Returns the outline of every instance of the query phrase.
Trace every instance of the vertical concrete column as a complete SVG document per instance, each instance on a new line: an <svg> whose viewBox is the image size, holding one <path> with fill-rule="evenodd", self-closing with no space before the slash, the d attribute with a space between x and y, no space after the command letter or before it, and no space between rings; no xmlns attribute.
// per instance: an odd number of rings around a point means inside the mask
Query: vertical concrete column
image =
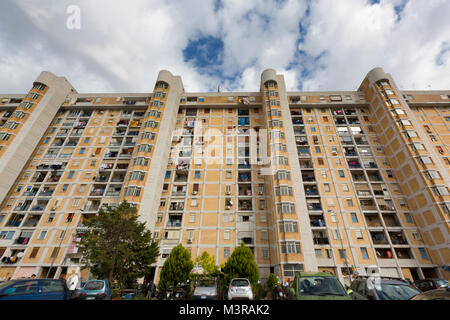
<svg viewBox="0 0 450 320"><path fill-rule="evenodd" d="M49 72L43 71L34 82L45 84L48 88L31 113L21 129L14 138L14 140L0 159L0 203L4 200L23 168L27 162L61 106L69 93L76 92L70 83L63 77L58 77Z"/></svg>
<svg viewBox="0 0 450 320"><path fill-rule="evenodd" d="M181 77L172 75L169 71L163 70L159 74L156 83L161 82L165 83L169 85L169 90L165 104L163 114L159 125L159 129L147 177L143 191L143 196L139 208L138 213L140 221L145 222L147 227L153 232L157 215L161 195L163 187L164 179L165 174L169 159L172 133L175 128L179 104L180 97L184 90Z"/></svg>

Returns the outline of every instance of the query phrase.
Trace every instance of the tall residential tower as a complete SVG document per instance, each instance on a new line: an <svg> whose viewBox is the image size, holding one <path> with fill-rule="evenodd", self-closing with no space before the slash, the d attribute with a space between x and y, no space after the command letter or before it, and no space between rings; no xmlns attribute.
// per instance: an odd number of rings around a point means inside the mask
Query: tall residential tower
<svg viewBox="0 0 450 320"><path fill-rule="evenodd" d="M27 277L31 275L57 277L70 274L79 266L80 256L76 243L85 228L84 222L93 217L103 204L115 205L124 200L135 205L139 216L159 241L161 254L151 276L158 280L161 266L173 247L181 243L191 252L193 260L205 250L214 256L218 265L223 263L242 241L253 251L263 279L273 272L285 280L292 279L296 271L330 271L347 283L349 274L364 274L376 267L382 275L413 279L450 276L440 267L450 264L450 148L450 91L400 91L390 75L378 67L367 74L358 91L320 92L288 92L282 75L269 68L261 74L260 92L185 93L181 78L164 70L160 72L152 93L79 94L66 79L47 72L41 73L26 95L0 95L0 279Z"/></svg>

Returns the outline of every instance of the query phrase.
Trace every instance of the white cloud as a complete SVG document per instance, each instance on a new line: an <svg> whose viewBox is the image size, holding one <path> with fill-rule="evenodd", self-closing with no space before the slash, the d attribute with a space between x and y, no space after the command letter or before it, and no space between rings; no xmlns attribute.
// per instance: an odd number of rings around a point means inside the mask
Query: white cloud
<svg viewBox="0 0 450 320"><path fill-rule="evenodd" d="M181 74L186 91L216 91L219 82L223 91L259 91L260 75L264 69L273 68L279 73L284 74L288 90L297 90L302 85L304 90L355 90L371 68L381 66L397 80L397 84L406 89L444 89L450 87L450 33L450 21L448 15L450 4L447 0L408 1L399 19L393 7L403 4L405 0L383 1L373 6L364 0L316 0L310 2L310 15L305 17L308 1L236 0L224 0L220 9L214 12L215 0L176 1L172 0L158 1L132 0L128 1L80 0L75 3L81 7L81 30L75 31L66 29L66 8L75 2L68 0L46 1L21 0L17 1L1 1L0 6L0 70L0 92L26 92L41 70L46 70L67 78L79 92L151 92L158 73L163 68L177 75ZM206 75L191 61L184 61L183 51L191 40L197 40L208 35L223 40L222 64L214 72ZM306 28L304 42L298 45L300 21ZM16 15L8 20L8 9ZM304 78L300 75L309 70Z"/></svg>

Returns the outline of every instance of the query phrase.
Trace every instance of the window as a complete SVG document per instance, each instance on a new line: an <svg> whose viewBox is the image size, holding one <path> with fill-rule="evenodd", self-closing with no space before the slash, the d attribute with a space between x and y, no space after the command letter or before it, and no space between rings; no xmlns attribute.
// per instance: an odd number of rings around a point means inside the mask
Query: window
<svg viewBox="0 0 450 320"><path fill-rule="evenodd" d="M421 238L419 234L420 233L414 232L412 232L412 235L415 240L421 240Z"/></svg>
<svg viewBox="0 0 450 320"><path fill-rule="evenodd" d="M68 177L68 179L72 179L75 172L74 171L70 171Z"/></svg>
<svg viewBox="0 0 450 320"><path fill-rule="evenodd" d="M224 231L224 240L230 240L230 231L226 230L228 231Z"/></svg>
<svg viewBox="0 0 450 320"><path fill-rule="evenodd" d="M195 171L195 175L194 178L196 179L200 179L200 171Z"/></svg>
<svg viewBox="0 0 450 320"><path fill-rule="evenodd" d="M344 192L348 192L349 190L348 184L342 184L343 188L343 190Z"/></svg>
<svg viewBox="0 0 450 320"><path fill-rule="evenodd" d="M32 250L31 254L30 254L29 258L34 258L36 257L38 253L40 248L38 247L34 247Z"/></svg>
<svg viewBox="0 0 450 320"><path fill-rule="evenodd" d="M228 258L230 255L230 248L224 248L224 258Z"/></svg>
<svg viewBox="0 0 450 320"><path fill-rule="evenodd" d="M358 229L355 233L357 239L363 239L363 235L361 231L359 230Z"/></svg>
<svg viewBox="0 0 450 320"><path fill-rule="evenodd" d="M427 260L430 258L428 256L425 248L419 248L419 251L421 255L422 259Z"/></svg>
<svg viewBox="0 0 450 320"><path fill-rule="evenodd" d="M352 212L350 213L351 217L353 223L357 223L358 221L357 214L354 212Z"/></svg>
<svg viewBox="0 0 450 320"><path fill-rule="evenodd" d="M346 199L347 203L348 206L351 207L353 206L353 202L352 199Z"/></svg>
<svg viewBox="0 0 450 320"><path fill-rule="evenodd" d="M342 239L341 235L340 230L336 229L334 230L333 231L334 239L337 240L338 240Z"/></svg>
<svg viewBox="0 0 450 320"><path fill-rule="evenodd" d="M345 175L343 170L338 170L338 173L340 177L345 177Z"/></svg>
<svg viewBox="0 0 450 320"><path fill-rule="evenodd" d="M171 175L171 171L166 171L165 179L170 179Z"/></svg>
<svg viewBox="0 0 450 320"><path fill-rule="evenodd" d="M347 257L346 253L346 249L341 249L337 250L339 251L339 256L341 259L345 259Z"/></svg>
<svg viewBox="0 0 450 320"><path fill-rule="evenodd" d="M300 242L294 241L287 241L285 242L281 242L281 251L282 253L295 254L300 254L301 252L300 246Z"/></svg>
<svg viewBox="0 0 450 320"><path fill-rule="evenodd" d="M316 258L323 258L322 249L315 249L315 254Z"/></svg>
<svg viewBox="0 0 450 320"><path fill-rule="evenodd" d="M15 232L13 231L3 231L1 232L0 233L0 239L11 240L13 237Z"/></svg>
<svg viewBox="0 0 450 320"><path fill-rule="evenodd" d="M84 154L86 149L87 148L81 148L79 154Z"/></svg>
<svg viewBox="0 0 450 320"><path fill-rule="evenodd" d="M363 259L369 259L368 253L366 248L364 247L362 247L360 248Z"/></svg>
<svg viewBox="0 0 450 320"><path fill-rule="evenodd" d="M330 192L330 185L327 183L324 184L325 192Z"/></svg>

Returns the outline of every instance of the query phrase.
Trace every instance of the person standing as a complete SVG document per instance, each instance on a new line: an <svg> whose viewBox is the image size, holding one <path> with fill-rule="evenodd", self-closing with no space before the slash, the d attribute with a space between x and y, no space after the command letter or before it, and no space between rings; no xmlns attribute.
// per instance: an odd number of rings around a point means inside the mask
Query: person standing
<svg viewBox="0 0 450 320"><path fill-rule="evenodd" d="M78 270L77 271L71 274L67 280L67 285L71 294L71 298L77 298L78 292L78 291L81 287L81 279Z"/></svg>

